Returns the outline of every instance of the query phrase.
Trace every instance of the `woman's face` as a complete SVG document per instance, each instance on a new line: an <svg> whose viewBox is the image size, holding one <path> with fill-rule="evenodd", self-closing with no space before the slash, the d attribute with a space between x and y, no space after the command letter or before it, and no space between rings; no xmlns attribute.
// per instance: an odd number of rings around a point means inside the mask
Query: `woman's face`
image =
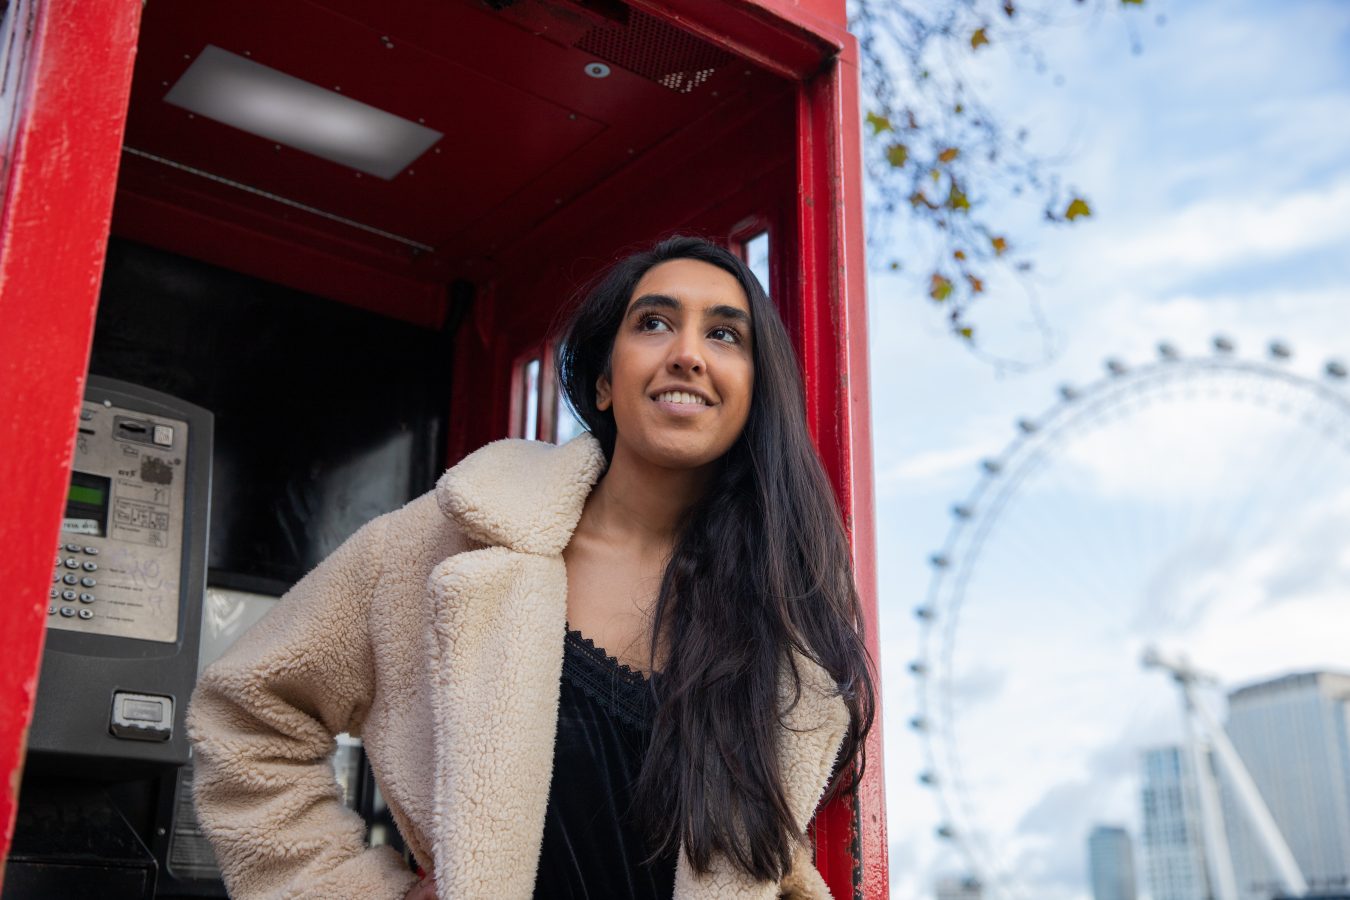
<svg viewBox="0 0 1350 900"><path fill-rule="evenodd" d="M616 453L630 452L649 463L667 468L687 469L706 466L723 456L741 434L749 414L754 378L751 313L748 300L737 279L723 269L697 260L679 259L661 263L647 271L636 286L614 340L609 374L596 382L599 409L612 409L617 428Z"/></svg>

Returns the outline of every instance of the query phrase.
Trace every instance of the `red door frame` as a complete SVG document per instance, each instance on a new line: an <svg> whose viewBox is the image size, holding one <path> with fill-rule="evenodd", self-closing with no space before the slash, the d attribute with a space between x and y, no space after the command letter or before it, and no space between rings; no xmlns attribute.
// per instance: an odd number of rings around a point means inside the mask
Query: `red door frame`
<svg viewBox="0 0 1350 900"><path fill-rule="evenodd" d="M75 424L84 386L136 47L141 0L18 0L10 5L12 82L0 97L0 122L6 122L4 203L0 216L0 367L0 509L26 511L0 517L0 584L0 614L6 623L0 643L0 769L8 776L0 787L0 880L11 840L22 761L45 628L48 559L55 544L71 465ZM786 295L797 301L810 425L850 527L871 652L878 654L874 519L866 339L857 48L847 31L843 0L750 0L715 4L702 0L632 0L637 5L800 83L797 110L798 166L797 252ZM868 767L856 804L836 801L817 817L818 864L836 898L888 896L880 719L867 746Z"/></svg>
<svg viewBox="0 0 1350 900"><path fill-rule="evenodd" d="M76 422L82 399L109 228L142 4L140 0L20 0L9 5L3 41L10 47L9 81L0 100L9 129L2 146L6 163L0 226L0 511L0 585L0 722L0 880L9 847L45 629L49 573L69 481Z"/></svg>

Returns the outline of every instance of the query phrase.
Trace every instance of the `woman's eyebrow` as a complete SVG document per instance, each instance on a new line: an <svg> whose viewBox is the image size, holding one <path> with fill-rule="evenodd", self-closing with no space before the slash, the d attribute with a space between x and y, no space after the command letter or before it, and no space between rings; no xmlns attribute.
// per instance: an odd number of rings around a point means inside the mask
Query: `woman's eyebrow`
<svg viewBox="0 0 1350 900"><path fill-rule="evenodd" d="M737 307L726 305L716 305L708 309L705 313L705 318L715 318L728 319L743 324L747 327L751 326L752 321L749 313Z"/></svg>
<svg viewBox="0 0 1350 900"><path fill-rule="evenodd" d="M667 295L659 294L647 294L634 300L628 311L628 315L651 309L658 309L678 311L683 308L680 301Z"/></svg>

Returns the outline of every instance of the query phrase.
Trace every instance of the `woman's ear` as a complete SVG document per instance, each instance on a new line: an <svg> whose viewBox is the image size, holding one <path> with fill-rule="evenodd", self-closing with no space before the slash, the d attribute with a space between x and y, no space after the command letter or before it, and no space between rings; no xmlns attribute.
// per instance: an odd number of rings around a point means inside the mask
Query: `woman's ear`
<svg viewBox="0 0 1350 900"><path fill-rule="evenodd" d="M603 374L597 379L596 388L596 408L602 412L608 410L612 404L612 391L610 382L607 375Z"/></svg>

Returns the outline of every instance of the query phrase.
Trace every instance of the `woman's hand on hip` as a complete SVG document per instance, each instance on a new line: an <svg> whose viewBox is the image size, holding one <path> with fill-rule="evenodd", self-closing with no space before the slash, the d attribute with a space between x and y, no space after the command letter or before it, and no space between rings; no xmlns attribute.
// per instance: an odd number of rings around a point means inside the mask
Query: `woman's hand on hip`
<svg viewBox="0 0 1350 900"><path fill-rule="evenodd" d="M405 900L437 900L436 886L434 877L428 876L412 888L405 897Z"/></svg>

